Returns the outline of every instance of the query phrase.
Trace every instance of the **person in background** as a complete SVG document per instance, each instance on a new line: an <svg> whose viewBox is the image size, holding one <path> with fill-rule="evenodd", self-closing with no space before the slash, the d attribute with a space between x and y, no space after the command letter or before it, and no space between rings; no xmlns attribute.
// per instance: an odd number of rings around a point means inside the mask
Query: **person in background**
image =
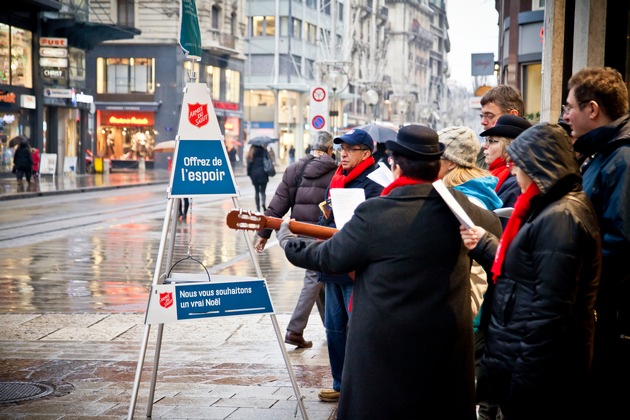
<svg viewBox="0 0 630 420"><path fill-rule="evenodd" d="M594 401L590 418L615 418L628 410L627 398L630 393L630 270L627 263L630 252L630 122L628 88L618 71L609 67L593 67L580 70L571 77L568 83L569 90L563 115L565 121L570 125L574 150L580 154L579 161L583 177L583 188L595 207L602 232L603 256L601 282L595 307L597 314L593 368L594 378L592 390Z"/></svg>
<svg viewBox="0 0 630 420"><path fill-rule="evenodd" d="M400 128L396 139L385 143L391 154L391 166L395 180L383 190L380 197L368 199L357 207L353 217L331 238L323 242L292 237L285 221L277 235L289 261L298 266L330 273L355 272L354 293L337 419L475 419L472 317L470 306L470 259L460 237L458 220L431 184L437 178L444 146L439 144L437 133L428 127L413 124ZM474 221L499 234L500 223L496 215L473 204L459 191L451 190L452 194Z"/></svg>
<svg viewBox="0 0 630 420"><path fill-rule="evenodd" d="M17 148L13 157L13 163L16 170L16 178L19 183L21 183L24 176L30 185L31 180L33 165L33 159L28 142L28 138L22 138Z"/></svg>
<svg viewBox="0 0 630 420"><path fill-rule="evenodd" d="M447 187L452 187L467 195L470 201L485 209L494 210L502 207L502 202L494 190L498 179L490 174L487 170L476 167L476 157L479 153L480 145L477 137L471 129L464 127L449 127L438 132L440 143L445 144L445 151L441 158L441 168L438 176ZM481 368L481 358L484 347L484 334L489 318L489 311L482 308L490 306L485 302L492 294L492 282L488 282L488 275L478 262L472 260L470 277L471 287L471 303L473 318L476 389L476 402L479 407L478 412L478 419L496 419L498 414L498 405L494 403Z"/></svg>
<svg viewBox="0 0 630 420"><path fill-rule="evenodd" d="M499 179L495 190L503 202L503 207L513 207L520 192L520 189L508 166L506 159L507 155L505 151L510 142L520 134L531 126L530 122L524 118L512 115L504 115L499 118L494 126L480 133L480 136L487 138L484 144L483 151L489 171Z"/></svg>
<svg viewBox="0 0 630 420"><path fill-rule="evenodd" d="M257 145L252 145L249 150L247 158L247 174L250 178L255 190L255 202L257 211L260 211L261 205L264 212L266 209L266 187L269 180L269 176L264 169L264 158L268 155L265 147Z"/></svg>
<svg viewBox="0 0 630 420"><path fill-rule="evenodd" d="M180 198L179 205L178 214L180 222L181 221L186 221L187 219L187 215L190 203L189 198Z"/></svg>
<svg viewBox="0 0 630 420"><path fill-rule="evenodd" d="M39 174L39 170L40 160L41 162L40 154L38 148L34 147L30 149L32 150L31 151L33 162L32 173L34 178L38 178Z"/></svg>
<svg viewBox="0 0 630 420"><path fill-rule="evenodd" d="M373 154L376 164L382 163L388 168L389 168L388 157L386 145L384 142L377 142L376 145L376 149L374 153Z"/></svg>
<svg viewBox="0 0 630 420"><path fill-rule="evenodd" d="M287 168L264 215L283 218L287 212L291 211L291 218L301 222L317 223L321 214L319 203L325 199L325 195L333 175L338 167L332 156L333 144L332 135L324 130L312 135L310 145L312 152ZM303 333L314 305L316 304L323 324L325 323L325 302L324 283L318 281L318 272L306 269L304 277L303 286L297 303L287 327L285 338L285 343L302 348L312 348L312 341L304 340ZM262 252L271 234L272 229L263 229L257 233L254 246L257 252Z"/></svg>
<svg viewBox="0 0 630 420"><path fill-rule="evenodd" d="M584 403L589 399L587 384L593 350L595 316L593 311L598 287L601 265L601 239L595 211L581 187L581 178L569 139L564 129L557 124L543 123L524 131L507 148L507 154L514 164L513 171L522 192L501 238L478 227L468 229L461 227L462 238L472 257L482 264L495 283L491 304L490 321L485 334L485 347L481 362L493 397L497 398L504 420L584 418Z"/></svg>
<svg viewBox="0 0 630 420"><path fill-rule="evenodd" d="M289 159L289 163L291 164L295 162L295 155L296 151L293 145L291 145L288 151Z"/></svg>
<svg viewBox="0 0 630 420"><path fill-rule="evenodd" d="M346 354L346 343L350 316L349 305L353 287L353 281L348 274L342 274L330 275L319 272L319 280L325 283L325 323L329 357L333 379L333 389L321 389L318 396L321 401L334 402L338 400L341 392L343 368ZM330 209L330 190L337 188L360 188L364 190L366 200L380 195L383 187L368 177L370 173L377 169L372 153L374 145L373 139L366 131L359 129L353 129L338 137L334 138L333 142L339 145L340 164L332 178L325 198L327 203L324 207ZM319 220L319 224L331 227L336 227L335 215L331 210Z"/></svg>
<svg viewBox="0 0 630 420"><path fill-rule="evenodd" d="M481 117L481 124L485 130L494 126L500 116L508 114L523 117L525 113L524 101L519 91L508 85L502 85L493 87L484 94L480 101L481 107L480 119ZM482 149L477 157L477 166L484 169L488 169L488 165L486 161Z"/></svg>

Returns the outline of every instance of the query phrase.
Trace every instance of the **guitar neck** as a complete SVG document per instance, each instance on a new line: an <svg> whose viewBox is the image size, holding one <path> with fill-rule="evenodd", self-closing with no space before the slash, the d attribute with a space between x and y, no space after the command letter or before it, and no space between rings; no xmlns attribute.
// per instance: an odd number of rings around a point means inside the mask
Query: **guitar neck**
<svg viewBox="0 0 630 420"><path fill-rule="evenodd" d="M333 236L338 231L337 229L318 225L291 220L289 223L289 228L291 232L297 235L300 235L312 237L319 239L327 239ZM279 230L284 219L267 216L263 216L266 222L264 227Z"/></svg>

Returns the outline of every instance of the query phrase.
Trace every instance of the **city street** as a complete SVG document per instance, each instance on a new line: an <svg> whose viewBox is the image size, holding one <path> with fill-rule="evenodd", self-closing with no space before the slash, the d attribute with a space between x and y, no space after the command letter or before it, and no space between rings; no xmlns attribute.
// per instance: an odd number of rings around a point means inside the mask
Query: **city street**
<svg viewBox="0 0 630 420"><path fill-rule="evenodd" d="M125 418L129 407L135 372L145 329L143 324L149 289L153 278L167 203L166 182L159 184L43 196L3 201L0 219L0 286L5 291L0 302L0 367L0 381L35 383L48 388L50 395L21 402L9 401L5 394L0 405L0 418ZM301 418L270 315L254 315L173 322L165 325L152 416L156 418ZM232 200L206 196L193 199L188 223L177 222L173 263L189 254L204 264L211 275L257 276L243 232L231 230L225 224L225 214L235 206ZM331 387L324 328L315 310L305 334L315 343L310 350L286 346L309 418L324 419L334 416L335 404L318 402L318 388ZM301 289L303 271L290 265L274 239L257 259L267 282L282 335ZM147 399L157 338L155 325L151 330L135 416L144 417L147 413ZM238 203L245 209L254 209L253 188L245 176L236 177L241 194ZM200 273L204 268L190 259L176 265L176 272ZM281 177L281 172L268 185L267 194L269 202Z"/></svg>

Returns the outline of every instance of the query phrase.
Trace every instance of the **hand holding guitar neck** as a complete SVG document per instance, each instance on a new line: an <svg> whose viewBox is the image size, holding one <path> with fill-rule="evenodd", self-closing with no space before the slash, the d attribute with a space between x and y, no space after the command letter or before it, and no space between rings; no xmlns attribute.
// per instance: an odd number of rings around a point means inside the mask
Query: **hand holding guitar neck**
<svg viewBox="0 0 630 420"><path fill-rule="evenodd" d="M226 218L227 226L233 229L256 231L267 228L275 230L279 229L284 219L274 217L266 216L258 212L254 212L240 209L234 209L229 211ZM321 226L309 223L299 222L292 220L289 223L289 228L293 234L312 237L320 239L327 239L333 236L338 230L333 228Z"/></svg>

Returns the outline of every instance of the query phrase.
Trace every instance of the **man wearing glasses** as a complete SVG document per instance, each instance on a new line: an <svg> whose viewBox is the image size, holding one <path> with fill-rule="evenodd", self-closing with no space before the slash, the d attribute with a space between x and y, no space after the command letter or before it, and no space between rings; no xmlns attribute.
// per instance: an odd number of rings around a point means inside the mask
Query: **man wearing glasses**
<svg viewBox="0 0 630 420"><path fill-rule="evenodd" d="M353 289L353 281L348 274L332 275L320 273L320 281L325 282L325 324L329 357L333 379L333 389L322 389L317 396L323 401L333 402L338 401L341 389L341 380L345 356L350 299ZM347 132L341 136L334 138L333 142L339 145L340 164L332 179L326 195L328 204L330 200L330 189L337 188L364 188L366 199L380 196L383 186L366 177L377 168L372 153L374 146L374 141L367 132L359 129L355 129ZM334 215L332 211L320 224L331 227L335 227Z"/></svg>
<svg viewBox="0 0 630 420"><path fill-rule="evenodd" d="M485 93L481 99L480 103L482 107L479 115L484 130L494 127L499 117L506 114L524 117L524 102L520 93L514 88L508 85L499 85L492 88ZM477 166L484 169L488 168L482 149L477 157Z"/></svg>
<svg viewBox="0 0 630 420"><path fill-rule="evenodd" d="M619 72L609 67L593 67L580 70L571 77L568 83L569 92L563 111L563 118L570 125L571 135L575 139L574 150L580 154L579 161L582 165L583 189L592 201L599 219L602 239L602 270L599 290L595 306L596 314L595 339L593 357L593 412L588 414L590 418L614 418L627 410L627 399L630 394L630 269L627 261L630 251L630 118L628 111L628 89Z"/></svg>

